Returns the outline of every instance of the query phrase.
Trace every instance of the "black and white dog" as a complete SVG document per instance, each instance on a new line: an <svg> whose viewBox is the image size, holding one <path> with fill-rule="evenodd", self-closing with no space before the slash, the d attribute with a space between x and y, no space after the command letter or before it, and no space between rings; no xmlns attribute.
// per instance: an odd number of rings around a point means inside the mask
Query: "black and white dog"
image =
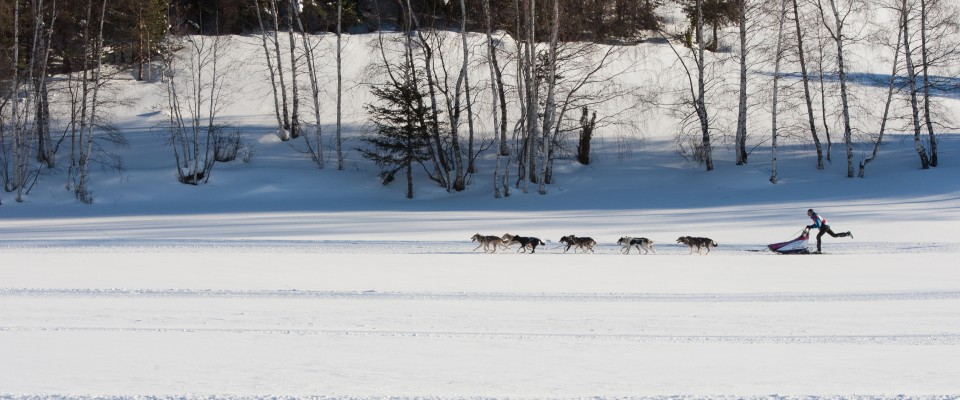
<svg viewBox="0 0 960 400"><path fill-rule="evenodd" d="M644 254L651 252L656 253L653 246L653 241L649 239L641 237L637 238L627 236L619 239L617 243L623 247L621 251L625 254L629 254L632 247L636 247L639 253L642 249Z"/></svg>
<svg viewBox="0 0 960 400"><path fill-rule="evenodd" d="M534 237L523 237L506 233L502 236L502 240L505 242L505 246L507 247L517 242L521 246L519 250L523 250L525 253L527 248L531 248L531 253L535 253L535 250L538 245L546 245L543 241L538 238Z"/></svg>

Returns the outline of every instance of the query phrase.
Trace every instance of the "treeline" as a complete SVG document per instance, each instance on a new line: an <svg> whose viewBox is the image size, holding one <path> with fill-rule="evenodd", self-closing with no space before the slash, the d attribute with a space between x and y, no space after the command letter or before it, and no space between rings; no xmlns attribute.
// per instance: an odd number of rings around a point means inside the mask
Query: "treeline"
<svg viewBox="0 0 960 400"><path fill-rule="evenodd" d="M414 171L452 193L465 190L480 174L475 160L494 151L493 196L509 196L512 189L548 192L555 160L569 158L589 165L591 140L597 129L632 120L649 108L668 113L679 121L677 142L681 152L712 170L715 141L730 132L738 166L746 164L753 145L771 145L771 182L777 183L776 140L791 131L815 144L817 169L830 160L831 132L841 134L850 178L855 175L853 145L859 119L879 121L879 133L870 137L874 152L860 163L860 174L875 159L886 129L913 133L922 169L938 166L937 129L950 122L931 93L955 76L960 51L956 4L940 0L779 0L677 0L686 20L663 22L664 0L340 0L327 2L282 0L5 0L0 4L0 174L5 189L21 201L45 171L66 170L65 187L84 203L93 202L88 173L92 165L117 165L102 144L123 141L102 113L102 103L111 99L100 92L115 72L132 69L136 78L161 82L165 91L163 111L179 182L196 185L208 182L215 163L253 156L237 129L218 117L231 91L230 34L248 34L262 48L257 61L270 85L277 134L324 169L327 155L336 153L336 168L344 169L344 140L341 135L343 83L342 32L377 31L373 64L350 67L373 71L366 82L376 101L364 106L371 126L356 151L379 166L383 183L406 179L408 197L414 197ZM883 117L870 115L857 105L847 77L851 43L868 40L866 32L892 57ZM661 75L681 77L676 83L642 93L633 83L616 79L632 66L618 60L624 45L655 35L676 57ZM879 6L893 18L866 29L846 17ZM336 58L336 88L322 87L324 73L315 60ZM720 28L738 25L737 49L721 46ZM739 63L736 89L715 72L729 69ZM734 126L720 126L719 109L738 115ZM333 32L336 46L318 43L316 32ZM335 109L336 121L323 121L321 110ZM323 92L336 94L336 104L321 103ZM753 117L758 113L772 116L769 126ZM609 115L611 103L619 103L621 115ZM50 97L62 99L51 117ZM320 129L335 124L333 133Z"/></svg>

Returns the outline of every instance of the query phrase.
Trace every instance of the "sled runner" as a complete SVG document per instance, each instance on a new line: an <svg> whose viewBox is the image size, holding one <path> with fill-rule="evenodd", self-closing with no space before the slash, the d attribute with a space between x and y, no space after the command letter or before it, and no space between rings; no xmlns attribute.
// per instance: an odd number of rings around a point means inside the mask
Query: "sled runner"
<svg viewBox="0 0 960 400"><path fill-rule="evenodd" d="M809 238L809 234L808 230L803 230L801 234L797 238L784 242L776 243L766 246L772 251L779 254L811 254L807 247L807 243Z"/></svg>

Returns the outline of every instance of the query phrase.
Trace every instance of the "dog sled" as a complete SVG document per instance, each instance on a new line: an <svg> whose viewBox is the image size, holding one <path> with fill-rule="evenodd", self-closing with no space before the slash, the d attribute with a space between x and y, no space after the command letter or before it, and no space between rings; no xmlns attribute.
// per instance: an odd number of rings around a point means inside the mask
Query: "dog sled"
<svg viewBox="0 0 960 400"><path fill-rule="evenodd" d="M778 243L770 244L767 246L769 250L779 254L810 254L807 244L809 239L809 230L804 229L799 236L794 239L787 241Z"/></svg>

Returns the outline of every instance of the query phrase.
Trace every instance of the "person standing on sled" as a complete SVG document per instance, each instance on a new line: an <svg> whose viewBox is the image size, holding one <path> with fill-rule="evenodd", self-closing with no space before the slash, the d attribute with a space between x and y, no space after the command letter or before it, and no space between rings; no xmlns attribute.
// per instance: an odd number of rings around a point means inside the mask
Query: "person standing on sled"
<svg viewBox="0 0 960 400"><path fill-rule="evenodd" d="M806 230L815 229L819 229L819 233L817 235L817 249L815 254L821 254L821 238L825 233L830 235L833 237L847 237L854 238L850 231L838 233L834 233L828 224L826 219L819 215L812 209L808 209L807 214L813 221L813 224L806 226Z"/></svg>

